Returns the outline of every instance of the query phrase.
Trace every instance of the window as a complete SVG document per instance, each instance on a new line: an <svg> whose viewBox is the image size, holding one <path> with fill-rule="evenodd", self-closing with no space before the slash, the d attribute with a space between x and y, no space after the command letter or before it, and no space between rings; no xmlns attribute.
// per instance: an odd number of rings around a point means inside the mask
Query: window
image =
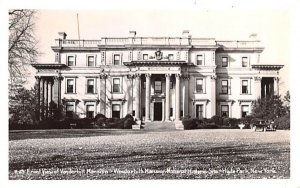
<svg viewBox="0 0 300 188"><path fill-rule="evenodd" d="M70 103L67 103L66 106L66 117L71 118L73 118L74 112L74 104Z"/></svg>
<svg viewBox="0 0 300 188"><path fill-rule="evenodd" d="M148 60L148 54L143 54L143 60Z"/></svg>
<svg viewBox="0 0 300 188"><path fill-rule="evenodd" d="M196 79L196 93L203 93L203 79Z"/></svg>
<svg viewBox="0 0 300 188"><path fill-rule="evenodd" d="M248 57L242 57L242 67L247 67L248 65Z"/></svg>
<svg viewBox="0 0 300 188"><path fill-rule="evenodd" d="M197 65L203 65L203 55L197 55L197 59L196 62L197 60Z"/></svg>
<svg viewBox="0 0 300 188"><path fill-rule="evenodd" d="M173 54L169 54L168 56L168 60L171 61L175 60L174 59L174 55Z"/></svg>
<svg viewBox="0 0 300 188"><path fill-rule="evenodd" d="M68 56L67 59L67 65L70 66L75 66L75 56Z"/></svg>
<svg viewBox="0 0 300 188"><path fill-rule="evenodd" d="M86 118L90 119L94 118L94 113L95 109L94 105L86 105Z"/></svg>
<svg viewBox="0 0 300 188"><path fill-rule="evenodd" d="M120 93L121 91L120 78L113 78L113 92L116 93Z"/></svg>
<svg viewBox="0 0 300 188"><path fill-rule="evenodd" d="M247 105L242 105L242 117L246 117L249 113L249 106Z"/></svg>
<svg viewBox="0 0 300 188"><path fill-rule="evenodd" d="M120 118L120 105L118 104L113 104L112 107L112 118Z"/></svg>
<svg viewBox="0 0 300 188"><path fill-rule="evenodd" d="M228 80L222 80L221 83L221 93L224 94L228 94Z"/></svg>
<svg viewBox="0 0 300 188"><path fill-rule="evenodd" d="M154 88L154 92L157 93L162 93L162 82L160 81L154 81L154 86L155 84Z"/></svg>
<svg viewBox="0 0 300 188"><path fill-rule="evenodd" d="M120 65L120 55L119 54L115 54L114 57L114 65Z"/></svg>
<svg viewBox="0 0 300 188"><path fill-rule="evenodd" d="M67 87L66 90L67 88L67 93L75 93L75 80L73 79L67 79L66 81L67 85L66 83Z"/></svg>
<svg viewBox="0 0 300 188"><path fill-rule="evenodd" d="M146 82L144 80L143 85L143 89L146 89Z"/></svg>
<svg viewBox="0 0 300 188"><path fill-rule="evenodd" d="M94 87L95 89L94 84L94 79L88 79L87 82L87 93L93 94L94 92L95 94Z"/></svg>
<svg viewBox="0 0 300 188"><path fill-rule="evenodd" d="M228 57L222 57L222 67L228 67Z"/></svg>
<svg viewBox="0 0 300 188"><path fill-rule="evenodd" d="M173 83L174 82L170 81L170 89L173 89Z"/></svg>
<svg viewBox="0 0 300 188"><path fill-rule="evenodd" d="M221 105L221 116L224 117L229 117L229 106L227 105Z"/></svg>
<svg viewBox="0 0 300 188"><path fill-rule="evenodd" d="M248 80L242 80L242 94L248 94Z"/></svg>
<svg viewBox="0 0 300 188"><path fill-rule="evenodd" d="M174 116L173 115L173 108L170 108L170 117Z"/></svg>
<svg viewBox="0 0 300 188"><path fill-rule="evenodd" d="M88 61L87 63L88 67L94 67L95 65L95 56L89 56L87 57Z"/></svg>
<svg viewBox="0 0 300 188"><path fill-rule="evenodd" d="M196 105L196 117L199 118L203 118L204 117L203 114L203 105Z"/></svg>

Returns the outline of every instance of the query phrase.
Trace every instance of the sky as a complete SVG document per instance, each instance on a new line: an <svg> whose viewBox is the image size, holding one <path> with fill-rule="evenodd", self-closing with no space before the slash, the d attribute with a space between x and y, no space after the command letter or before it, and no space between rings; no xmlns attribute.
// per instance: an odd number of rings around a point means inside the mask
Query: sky
<svg viewBox="0 0 300 188"><path fill-rule="evenodd" d="M77 12L79 16L80 39L101 39L101 37L128 37L130 29L136 31L138 36L144 37L159 36L163 36L167 37L172 36L181 36L183 30L189 30L192 37L205 37L216 38L216 40L248 40L252 33L257 33L257 39L261 41L265 49L261 56L261 64L282 64L286 66L280 71L280 93L284 94L289 88L289 73L290 21L290 15L289 11L283 10L242 10L233 8L229 10L188 9L177 10L173 9L157 10L153 9L141 10L122 9L80 10L38 10L36 26L36 35L39 42L39 48L42 54L39 59L39 63L54 63L54 54L50 47L54 44L54 39L58 38L58 32L66 32L69 39L78 39L77 20Z"/></svg>

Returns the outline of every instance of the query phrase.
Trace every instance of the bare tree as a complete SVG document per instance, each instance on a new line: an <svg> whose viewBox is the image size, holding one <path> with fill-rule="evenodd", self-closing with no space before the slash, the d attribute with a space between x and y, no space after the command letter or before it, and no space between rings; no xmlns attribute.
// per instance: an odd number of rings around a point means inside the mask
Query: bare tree
<svg viewBox="0 0 300 188"><path fill-rule="evenodd" d="M36 46L37 42L34 35L35 18L36 10L26 10L20 9L22 10L9 10L9 44L8 53L9 57L8 58L9 69L10 91L12 86L16 85L20 85L26 81L26 70L27 66L36 61L38 53Z"/></svg>

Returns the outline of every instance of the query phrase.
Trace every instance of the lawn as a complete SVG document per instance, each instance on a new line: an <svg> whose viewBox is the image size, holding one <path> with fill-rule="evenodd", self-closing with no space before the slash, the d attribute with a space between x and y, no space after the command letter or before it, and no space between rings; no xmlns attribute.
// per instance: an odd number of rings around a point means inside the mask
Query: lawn
<svg viewBox="0 0 300 188"><path fill-rule="evenodd" d="M219 130L152 131L140 130L66 130L10 131L9 136L9 179L16 179L219 179L282 178L290 178L290 144L289 131L264 132L255 132L251 130Z"/></svg>

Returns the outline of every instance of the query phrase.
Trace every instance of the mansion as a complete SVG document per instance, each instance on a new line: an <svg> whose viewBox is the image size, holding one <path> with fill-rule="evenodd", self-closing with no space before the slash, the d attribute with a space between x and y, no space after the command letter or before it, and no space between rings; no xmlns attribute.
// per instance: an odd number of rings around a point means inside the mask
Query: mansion
<svg viewBox="0 0 300 188"><path fill-rule="evenodd" d="M37 70L36 76L39 94L37 99L40 106L39 119L45 119L53 113L53 104L61 110L64 117L94 118L96 114L103 114L107 117L116 117L121 118L128 114L132 114L136 119L146 121L178 121L186 116L201 118L210 118L215 115L224 117L239 118L251 114L251 107L253 103L257 99L279 94L279 71L284 65L261 64L260 56L264 49L258 40L240 41L220 41L213 38L193 38L186 29L180 37L137 37L135 31L130 31L130 36L125 38L102 38L98 40L77 40L67 39L67 33L59 32L59 38L55 40L55 44L51 47L54 53L55 60L46 64L32 64Z"/></svg>

